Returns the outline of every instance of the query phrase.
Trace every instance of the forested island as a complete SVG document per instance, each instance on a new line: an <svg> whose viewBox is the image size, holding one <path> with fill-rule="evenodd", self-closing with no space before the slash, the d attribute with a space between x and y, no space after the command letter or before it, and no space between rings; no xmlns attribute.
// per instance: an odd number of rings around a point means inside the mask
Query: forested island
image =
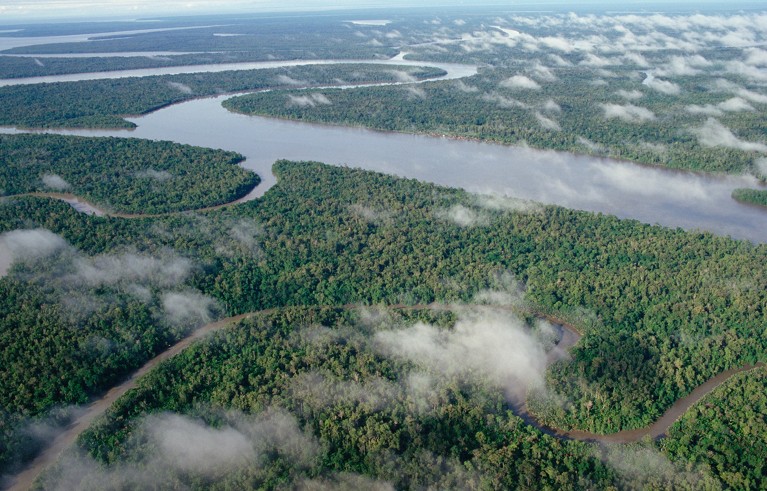
<svg viewBox="0 0 767 491"><path fill-rule="evenodd" d="M736 189L732 195L734 199L747 203L763 206L767 207L767 191L762 190L746 189Z"/></svg>
<svg viewBox="0 0 767 491"><path fill-rule="evenodd" d="M17 135L0 135L0 158L5 164L0 170L0 180L3 184L2 194L11 195L52 192L72 193L98 204L103 209L125 214L153 214L192 210L226 204L242 197L259 183L259 177L237 165L243 158L235 153L186 146L165 142L118 138L95 139L70 136L21 134Z"/></svg>
<svg viewBox="0 0 767 491"><path fill-rule="evenodd" d="M161 76L20 85L0 87L0 99L8 106L0 116L0 125L34 128L132 128L136 125L125 120L124 116L139 115L172 104L200 97L224 93L281 88L292 86L352 85L374 82L401 82L402 77L427 78L443 75L445 71L434 68L416 68L352 63L331 65L307 65L267 70L255 70L184 74Z"/></svg>
<svg viewBox="0 0 767 491"><path fill-rule="evenodd" d="M495 194L475 193L344 165L281 159L271 167L277 183L248 201L239 199L264 184L235 151L147 139L22 133L0 136L0 486L29 485L36 489L762 489L767 485L767 245L696 230L666 227ZM762 12L621 14L603 12L537 13L463 7L441 11L346 12L311 15L220 16L156 20L161 29L135 29L131 22L4 26L0 39L12 47L19 37L93 34L90 40L19 46L5 50L0 77L28 76L245 61L344 59L345 63L22 85L0 86L0 124L22 128L134 128L128 117L197 98L230 95L222 104L236 113L553 149L692 171L753 177L726 190L738 201L764 206L767 155ZM435 62L470 63L476 75L449 80ZM667 414L673 415L658 438L640 435ZM371 63L397 54L424 66ZM101 214L81 213L65 200L84 199ZM77 440L59 456L53 442L64 434ZM658 185L629 174L635 186ZM90 53L107 57L48 57ZM33 459L59 457L51 466Z"/></svg>
<svg viewBox="0 0 767 491"><path fill-rule="evenodd" d="M421 85L416 95L408 87L373 87L350 91L323 91L335 103L331 106L302 106L286 104L290 93L279 91L245 95L226 100L224 106L236 112L304 121L367 127L380 130L440 135L598 155L675 168L732 173L753 172L762 177L762 169L753 163L767 152L767 145L760 143L750 148L746 145L708 145L699 135L721 131L722 122L744 140L762 141L767 121L764 110L731 113L715 121L707 114L687 112L684 108L732 104L732 97L727 94L700 93L695 87L707 83L705 77L684 80L684 94L671 96L647 90L634 77L622 76L608 86L592 86L593 74L591 69L580 67L552 69L556 82L539 84L526 76L515 75L520 68L495 68L465 80L435 82ZM614 93L635 94L642 98L643 108L627 107L624 99ZM524 77L535 89L520 89L511 82L516 77Z"/></svg>

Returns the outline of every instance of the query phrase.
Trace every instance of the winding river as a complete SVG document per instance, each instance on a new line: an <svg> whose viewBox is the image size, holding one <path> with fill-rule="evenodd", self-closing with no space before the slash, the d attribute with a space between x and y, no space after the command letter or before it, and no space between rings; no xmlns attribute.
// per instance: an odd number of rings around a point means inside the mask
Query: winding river
<svg viewBox="0 0 767 491"><path fill-rule="evenodd" d="M494 193L582 210L606 213L647 223L710 232L759 243L767 243L767 211L732 200L731 192L738 187L757 188L758 184L753 176L725 176L673 170L590 156L420 135L378 132L364 129L319 125L235 114L223 108L220 103L230 95L197 99L167 107L145 115L128 119L138 126L133 130L63 130L56 133L95 136L125 136L177 142L236 151L246 156L244 166L258 173L263 180L248 198L260 196L275 183L270 166L277 159L314 160L336 165L347 165L484 193ZM447 79L463 78L476 73L477 67L463 65L407 62L396 57L385 63L438 66L448 71ZM179 67L183 72L211 70L206 66ZM133 75L151 74L155 70L134 70ZM338 63L332 60L287 63ZM241 69L249 69L254 64L239 64ZM8 133L18 131L6 127L0 131ZM324 93L331 99L333 88ZM280 64L260 64L271 68ZM125 76L122 71L111 76ZM64 81L72 76L57 77ZM97 74L84 74L81 79ZM380 60L365 60L376 64Z"/></svg>
<svg viewBox="0 0 767 491"><path fill-rule="evenodd" d="M62 452L74 443L78 437L120 397L137 385L139 379L147 374L161 363L180 353L194 342L212 333L251 317L276 312L275 308L243 314L219 320L201 327L163 352L154 357L120 383L112 388L101 397L93 400L24 470L11 478L9 490L18 491L30 489L37 477L58 459ZM647 427L605 435L576 430L566 431L542 425L529 413L524 405L517 407L520 417L546 434L559 438L601 443L627 443L640 441L647 436L657 438L664 435L673 423L692 406L735 374L756 368L752 366L745 366L721 373L700 386L687 396L679 400L656 421ZM547 365L561 359L573 345L577 343L581 336L573 327L556 319L547 318L560 328L559 340L547 359ZM412 306L394 305L385 308L396 310L440 310L465 309L468 305L421 304ZM503 306L481 306L487 308L518 313L514 308ZM351 310L367 307L356 305L346 305L342 307ZM764 367L762 362L755 367Z"/></svg>
<svg viewBox="0 0 767 491"><path fill-rule="evenodd" d="M762 243L767 242L767 211L735 202L729 194L737 187L757 187L757 181L751 176L723 176L670 170L587 156L435 137L377 132L362 129L325 126L233 114L222 108L221 101L229 96L195 99L131 119L138 127L131 131L56 131L60 133L93 136L127 136L171 141L236 151L246 156L244 166L260 174L262 182L246 199L262 196L275 182L270 166L276 159L317 160L336 165L349 165L484 193L496 193L584 210L601 212L667 226L703 230ZM195 339L252 314L247 314L207 325L149 362L126 381L86 408L86 412L21 474L17 476L12 489L26 489L42 470L118 397L134 386L138 378L162 361L179 352ZM658 437L688 408L737 371L720 374L677 403L655 424L643 429L606 436L575 431L566 432L544 427L523 412L527 420L545 432L559 437L601 442L636 441L647 435ZM441 66L449 71L447 78L463 78L476 73L476 67L427 63L411 63L395 58L387 63ZM569 330L558 347L566 349L579 340L575 332ZM185 71L211 71L212 67L181 67ZM81 81L95 74L75 76ZM131 75L151 74L142 69ZM7 127L3 132L13 133L19 131ZM332 100L332 88L325 93ZM336 63L325 60L311 63ZM77 199L63 195L60 199ZM114 76L130 76L120 72Z"/></svg>

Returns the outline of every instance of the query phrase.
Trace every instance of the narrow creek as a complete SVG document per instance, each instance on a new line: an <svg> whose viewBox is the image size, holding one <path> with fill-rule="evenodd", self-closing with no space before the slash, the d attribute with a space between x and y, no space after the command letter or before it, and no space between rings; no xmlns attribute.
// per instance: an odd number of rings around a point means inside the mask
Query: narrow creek
<svg viewBox="0 0 767 491"><path fill-rule="evenodd" d="M48 446L22 471L10 479L10 491L20 491L30 489L36 479L46 468L54 463L66 449L72 445L81 434L119 398L137 385L138 381L161 363L180 353L194 342L208 335L253 316L273 313L278 309L266 309L226 318L204 325L150 360L120 383L86 406L83 412L52 440ZM628 443L640 441L647 436L654 438L662 437L677 419L696 403L734 375L758 367L763 367L765 363L759 363L754 366L749 365L718 374L675 403L658 420L643 428L604 435L577 430L562 430L544 425L528 412L524 404L516 408L518 415L527 423L535 427L545 434L558 438L598 443ZM547 320L555 322L560 329L560 338L547 357L547 366L565 356L569 349L577 343L581 336L574 328L566 323L558 323L548 316ZM396 310L446 310L468 307L442 304L420 304L411 306L393 305L385 308ZM513 312L517 311L511 307L482 305L482 307ZM347 305L342 308L352 310L366 307L357 305Z"/></svg>

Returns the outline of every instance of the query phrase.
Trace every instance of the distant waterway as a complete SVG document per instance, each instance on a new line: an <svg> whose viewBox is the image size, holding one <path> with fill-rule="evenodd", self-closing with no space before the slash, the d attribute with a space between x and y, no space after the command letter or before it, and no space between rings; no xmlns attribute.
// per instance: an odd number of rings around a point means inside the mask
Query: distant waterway
<svg viewBox="0 0 767 491"><path fill-rule="evenodd" d="M263 69L310 65L330 65L360 63L405 66L432 66L442 68L448 72L448 76L440 78L463 78L477 73L477 67L469 65L410 61L396 58L392 59L370 60L300 60L226 63L218 64L191 65L138 69L57 75L22 78L0 79L0 86L26 85L40 83L69 82L88 80L96 80L194 73L212 73L236 70L240 71L245 70Z"/></svg>
<svg viewBox="0 0 767 491"><path fill-rule="evenodd" d="M314 160L336 165L346 165L483 193L494 193L582 210L612 214L622 218L632 218L645 223L705 231L767 244L767 212L760 208L736 202L731 196L733 189L760 187L753 176L725 176L673 170L596 157L440 137L381 132L355 128L320 125L236 114L223 109L221 103L228 95L192 100L167 107L146 115L129 119L138 126L133 130L71 130L58 133L97 136L126 136L175 142L236 151L246 156L245 166L262 176L262 183L249 195L250 199L260 196L276 182L270 167L277 159ZM398 57L383 63L437 66L448 71L447 79L463 78L476 73L478 67L450 64L409 62ZM261 68L316 63L339 63L331 60L259 63ZM184 70L200 71L202 67L179 67ZM80 74L73 76L84 80L94 74ZM213 65L201 71L219 69L223 65ZM324 92L332 102L332 88ZM154 70L134 70L141 75ZM382 60L364 60L381 64ZM6 128L2 132L16 132Z"/></svg>
<svg viewBox="0 0 767 491"><path fill-rule="evenodd" d="M216 25L208 25L206 26L168 27L162 28L119 31L52 36L42 36L38 37L15 35L17 36L0 36L0 51L29 46L37 46L50 44L71 43L82 43L97 42L101 39L113 39L119 36L130 36L167 31L171 31L217 27ZM23 29L8 30L0 31L0 34L9 33L18 33L23 31ZM36 56L44 56L44 52L40 51ZM99 50L94 47L94 52Z"/></svg>

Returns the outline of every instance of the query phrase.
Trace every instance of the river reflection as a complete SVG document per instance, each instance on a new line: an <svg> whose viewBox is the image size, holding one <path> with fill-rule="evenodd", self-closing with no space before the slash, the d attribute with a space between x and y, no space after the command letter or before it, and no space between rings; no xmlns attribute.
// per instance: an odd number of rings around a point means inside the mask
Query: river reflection
<svg viewBox="0 0 767 491"><path fill-rule="evenodd" d="M138 126L134 131L67 131L63 133L96 136L128 136L171 141L236 151L246 156L245 166L261 175L263 181L249 197L253 198L261 195L275 183L270 166L277 159L316 160L335 165L347 165L484 193L495 193L578 209L608 213L652 224L703 230L758 242L767 242L767 213L758 208L741 204L731 198L731 191L738 187L757 187L757 181L751 176L716 176L698 173L676 171L587 156L443 138L379 132L361 129L326 126L233 114L220 105L227 95L178 104L141 117L131 118Z"/></svg>
<svg viewBox="0 0 767 491"><path fill-rule="evenodd" d="M220 105L227 95L194 100L167 107L150 114L130 119L139 126L134 130L97 131L85 130L58 131L62 133L96 136L127 136L176 142L236 151L246 156L244 166L258 173L263 181L248 198L260 196L275 183L270 166L278 159L315 160L335 165L347 165L484 193L495 193L583 210L607 213L652 224L704 230L762 243L767 242L767 211L731 199L732 190L739 187L758 187L756 179L750 176L724 176L678 171L581 155L444 138L390 133L285 121L231 113ZM404 61L401 56L383 63L438 66L449 72L445 79L461 78L477 73L474 66ZM252 65L264 67L319 63L325 64L337 61L318 60L251 64L237 64L240 70ZM219 65L210 67L176 67L181 70L206 71L224 69ZM79 81L95 74L74 74ZM105 76L122 76L123 72L109 72ZM145 75L153 70L137 70L138 74ZM324 92L332 99L332 88ZM365 60L369 63L382 63L378 60ZM0 128L0 132L16 132Z"/></svg>

